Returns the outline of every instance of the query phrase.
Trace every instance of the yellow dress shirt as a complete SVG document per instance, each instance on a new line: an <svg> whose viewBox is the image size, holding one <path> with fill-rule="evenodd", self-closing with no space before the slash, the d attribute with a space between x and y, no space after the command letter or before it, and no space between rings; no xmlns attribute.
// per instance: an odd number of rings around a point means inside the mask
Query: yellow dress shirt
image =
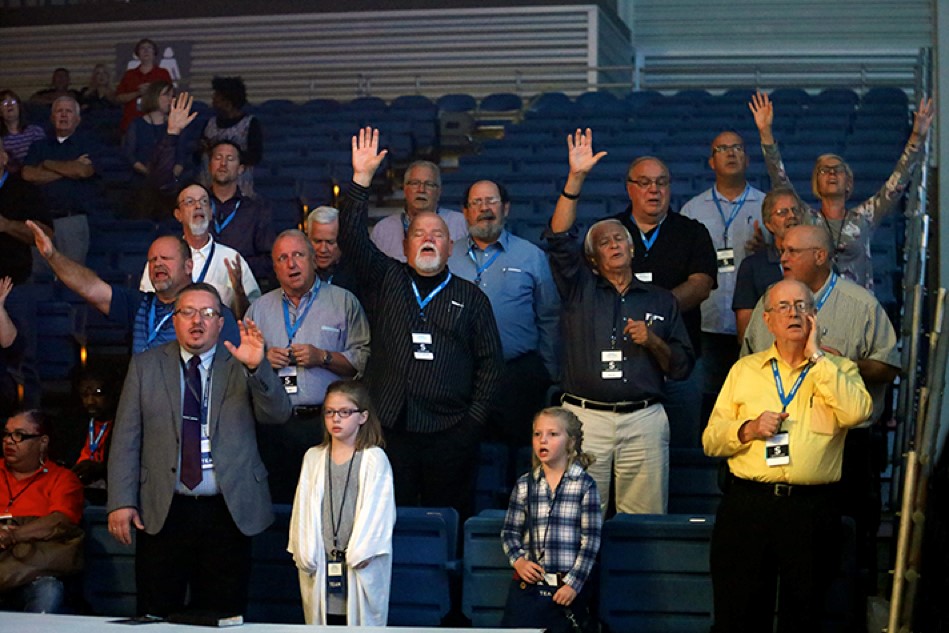
<svg viewBox="0 0 949 633"><path fill-rule="evenodd" d="M828 354L811 368L787 409L789 415L780 429L789 433L790 464L782 466L768 466L765 459L765 441L758 440L742 443L738 436L739 429L746 421L753 420L764 411L780 412L782 408L770 361L776 359L784 391L788 395L807 362L795 367L787 365L773 344L769 349L740 359L731 369L720 393L702 438L705 453L710 456L727 457L731 473L740 478L760 482L814 485L832 483L840 479L843 448L847 428L857 426L872 414L872 402L855 363L847 359Z"/></svg>

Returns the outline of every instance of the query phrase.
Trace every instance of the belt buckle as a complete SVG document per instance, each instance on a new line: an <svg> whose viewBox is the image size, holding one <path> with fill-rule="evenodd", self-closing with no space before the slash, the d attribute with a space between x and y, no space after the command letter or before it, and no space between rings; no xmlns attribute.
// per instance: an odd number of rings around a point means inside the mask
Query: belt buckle
<svg viewBox="0 0 949 633"><path fill-rule="evenodd" d="M789 484L783 483L774 483L773 493L775 497L787 497L791 496L793 486Z"/></svg>

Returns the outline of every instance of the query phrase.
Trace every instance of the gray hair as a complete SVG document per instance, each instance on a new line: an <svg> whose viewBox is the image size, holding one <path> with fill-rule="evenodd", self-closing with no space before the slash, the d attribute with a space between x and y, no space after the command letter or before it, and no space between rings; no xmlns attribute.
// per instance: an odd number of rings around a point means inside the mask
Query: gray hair
<svg viewBox="0 0 949 633"><path fill-rule="evenodd" d="M55 110L56 104L62 101L68 101L73 104L73 108L76 114L79 115L81 110L80 105L77 100L73 97L68 95L64 95L57 98L52 102L51 107L51 112Z"/></svg>
<svg viewBox="0 0 949 633"><path fill-rule="evenodd" d="M307 233L309 233L313 224L330 224L338 220L339 212L336 208L324 205L313 209L307 216L305 224Z"/></svg>
<svg viewBox="0 0 949 633"><path fill-rule="evenodd" d="M595 247L592 236L595 229L603 225L610 224L618 225L622 229L626 236L628 245L633 246L633 240L629 231L622 222L614 218L608 218L594 223L587 232L584 238L583 247L584 254L587 259L593 259L595 252Z"/></svg>
<svg viewBox="0 0 949 633"><path fill-rule="evenodd" d="M305 244L308 252L311 257L315 257L315 250L312 243L308 237L308 236L298 229L287 229L278 234L274 241L274 245L279 240L284 238L293 237L301 239Z"/></svg>
<svg viewBox="0 0 949 633"><path fill-rule="evenodd" d="M408 175L415 167L424 167L429 169L434 173L436 182L440 188L441 184L441 179L440 168L433 162L425 160L418 160L411 163L406 169L403 175L403 186L407 185Z"/></svg>

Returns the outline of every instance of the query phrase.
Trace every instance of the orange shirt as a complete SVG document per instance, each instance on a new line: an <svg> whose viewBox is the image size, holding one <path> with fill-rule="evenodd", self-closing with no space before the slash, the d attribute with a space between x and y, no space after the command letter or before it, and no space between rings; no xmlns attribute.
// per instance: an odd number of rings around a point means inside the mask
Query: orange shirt
<svg viewBox="0 0 949 633"><path fill-rule="evenodd" d="M88 433L86 435L86 440L76 463L87 460L101 463L105 461L106 448L109 436L112 430L112 422L95 420L93 424L93 437L99 437L99 441L95 453L92 453L90 446L90 439ZM99 434L102 429L103 425L108 425L100 438Z"/></svg>
<svg viewBox="0 0 949 633"><path fill-rule="evenodd" d="M0 478L4 483L0 484L0 515L9 514L16 517L25 516L45 516L57 511L62 513L74 523L78 524L82 517L84 499L82 485L78 477L70 470L48 461L43 468L36 474L23 480L18 480L8 471L4 462L0 460Z"/></svg>

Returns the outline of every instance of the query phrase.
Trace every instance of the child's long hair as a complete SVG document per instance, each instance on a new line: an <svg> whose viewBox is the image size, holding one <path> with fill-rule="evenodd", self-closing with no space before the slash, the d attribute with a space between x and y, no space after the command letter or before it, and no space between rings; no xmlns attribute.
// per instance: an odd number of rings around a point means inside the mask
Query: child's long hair
<svg viewBox="0 0 949 633"><path fill-rule="evenodd" d="M567 462L567 468L573 463L577 463L585 470L595 462L596 457L582 451L583 436L582 423L574 413L562 407L549 407L537 412L531 425L541 416L549 416L560 421L568 438L568 442L572 439L572 447L568 443ZM536 455L532 453L532 461L534 469L541 464Z"/></svg>
<svg viewBox="0 0 949 633"><path fill-rule="evenodd" d="M333 393L341 394L353 403L355 407L368 413L368 418L365 423L360 426L355 439L355 447L356 451L374 447L383 448L385 444L381 424L373 408L367 388L360 380L339 380L330 384L326 392L326 397ZM332 439L331 435L324 430L324 436L320 446L329 446Z"/></svg>

